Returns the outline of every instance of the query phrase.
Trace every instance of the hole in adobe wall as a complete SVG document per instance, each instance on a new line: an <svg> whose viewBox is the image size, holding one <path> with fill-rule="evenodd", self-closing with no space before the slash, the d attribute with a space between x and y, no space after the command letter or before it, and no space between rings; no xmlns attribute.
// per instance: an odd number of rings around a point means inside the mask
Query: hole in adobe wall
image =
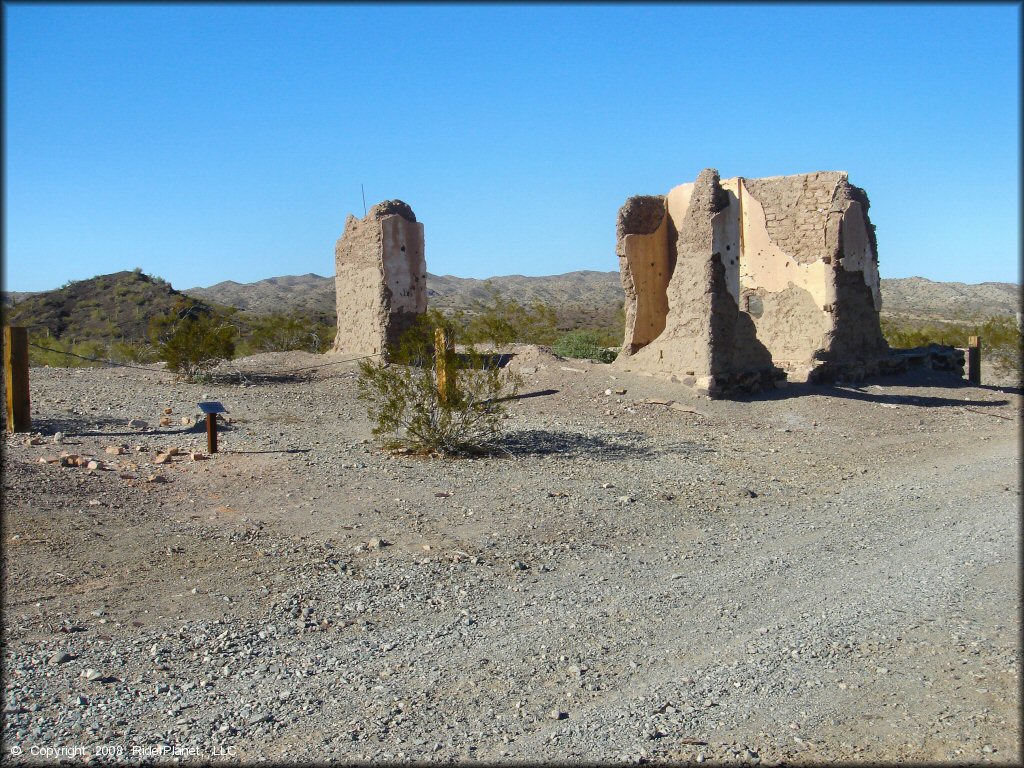
<svg viewBox="0 0 1024 768"><path fill-rule="evenodd" d="M404 252L406 251L406 248L403 244L400 248L401 251Z"/></svg>

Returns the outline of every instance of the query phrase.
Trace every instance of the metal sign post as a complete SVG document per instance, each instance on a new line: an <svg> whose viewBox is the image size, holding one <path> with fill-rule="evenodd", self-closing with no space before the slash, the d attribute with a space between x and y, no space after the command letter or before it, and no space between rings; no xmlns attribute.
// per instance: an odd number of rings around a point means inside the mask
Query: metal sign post
<svg viewBox="0 0 1024 768"><path fill-rule="evenodd" d="M208 452L212 454L218 452L217 439L217 428L216 421L218 413L226 413L227 411L221 403L216 401L198 402L198 407L206 416L207 438Z"/></svg>

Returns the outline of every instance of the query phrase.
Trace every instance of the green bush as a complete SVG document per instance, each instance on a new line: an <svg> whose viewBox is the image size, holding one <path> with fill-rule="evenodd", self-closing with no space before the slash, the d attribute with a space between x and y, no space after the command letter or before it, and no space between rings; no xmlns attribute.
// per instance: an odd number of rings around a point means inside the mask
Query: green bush
<svg viewBox="0 0 1024 768"><path fill-rule="evenodd" d="M122 340L111 343L108 352L109 359L116 363L139 364L150 364L158 361L158 354L153 345L145 342L135 342Z"/></svg>
<svg viewBox="0 0 1024 768"><path fill-rule="evenodd" d="M174 311L150 321L150 337L159 359L166 361L169 370L180 373L191 380L213 367L222 360L233 357L237 329L223 318L186 300L180 300Z"/></svg>
<svg viewBox="0 0 1024 768"><path fill-rule="evenodd" d="M1020 373L1022 369L1022 336L1014 317L1002 316L974 322L965 321L942 323L917 321L900 318L881 318L882 333L891 347L901 349L919 347L934 343L963 348L967 346L969 336L980 336L982 344L982 357L990 360L996 368Z"/></svg>
<svg viewBox="0 0 1024 768"><path fill-rule="evenodd" d="M318 354L325 352L332 344L336 330L336 326L294 313L289 314L279 313L257 316L249 321L249 330L243 347L246 353L300 350Z"/></svg>
<svg viewBox="0 0 1024 768"><path fill-rule="evenodd" d="M485 452L493 447L501 434L506 402L517 394L519 382L517 377L501 369L489 358L471 349L450 359L447 398L439 392L434 354L434 322L441 322L453 339L455 329L436 313L426 315L404 334L397 350L392 350L389 361L361 360L356 395L367 404L369 417L374 424L373 434L391 446L400 446L424 453L446 455L461 455Z"/></svg>
<svg viewBox="0 0 1024 768"><path fill-rule="evenodd" d="M72 367L98 367L103 363L90 361L82 358L96 356L87 353L93 350L91 346L74 343L51 337L45 334L29 333L29 366Z"/></svg>
<svg viewBox="0 0 1024 768"><path fill-rule="evenodd" d="M472 315L468 315L464 338L471 343L489 342L499 345L517 342L531 344L550 344L557 338L556 315L554 310L540 302L534 302L529 308L512 299L505 298L491 287L488 300L475 302Z"/></svg>
<svg viewBox="0 0 1024 768"><path fill-rule="evenodd" d="M585 359L605 363L611 363L616 357L618 352L607 348L606 340L601 333L589 330L575 330L562 335L551 347L551 352L565 358Z"/></svg>

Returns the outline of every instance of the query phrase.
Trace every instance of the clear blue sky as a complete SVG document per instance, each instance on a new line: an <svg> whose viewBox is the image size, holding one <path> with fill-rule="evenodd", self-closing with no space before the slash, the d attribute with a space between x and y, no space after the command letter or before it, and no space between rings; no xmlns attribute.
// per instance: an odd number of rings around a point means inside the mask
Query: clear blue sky
<svg viewBox="0 0 1024 768"><path fill-rule="evenodd" d="M46 291L65 282L138 266L182 288L311 272L333 275L333 249L349 212L362 216L361 182L368 206L385 198L403 198L425 224L428 271L467 277L618 269L614 251L616 210L630 194L662 194L710 166L726 176L762 176L842 169L870 195L883 277L922 276L947 282L1020 281L1020 7L1016 5L481 5L5 5L5 288Z"/></svg>

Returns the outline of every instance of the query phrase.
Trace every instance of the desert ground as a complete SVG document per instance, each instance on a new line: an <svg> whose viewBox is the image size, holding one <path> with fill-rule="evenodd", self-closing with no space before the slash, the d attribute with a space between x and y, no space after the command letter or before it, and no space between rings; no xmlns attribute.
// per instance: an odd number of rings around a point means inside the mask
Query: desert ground
<svg viewBox="0 0 1024 768"><path fill-rule="evenodd" d="M162 370L32 368L33 434L4 435L3 450L4 757L43 763L75 752L74 760L180 761L730 762L756 764L904 761L1020 764L1020 389L927 371L854 385L796 385L742 400L707 400L674 383L516 346L511 368L523 375L522 397L510 404L502 450L489 458L440 459L388 453L379 447L355 390L356 364L334 355L269 354L233 361L217 383L184 383ZM188 426L204 399L227 407L218 453L206 458L203 426ZM96 460L92 470L67 456Z"/></svg>

